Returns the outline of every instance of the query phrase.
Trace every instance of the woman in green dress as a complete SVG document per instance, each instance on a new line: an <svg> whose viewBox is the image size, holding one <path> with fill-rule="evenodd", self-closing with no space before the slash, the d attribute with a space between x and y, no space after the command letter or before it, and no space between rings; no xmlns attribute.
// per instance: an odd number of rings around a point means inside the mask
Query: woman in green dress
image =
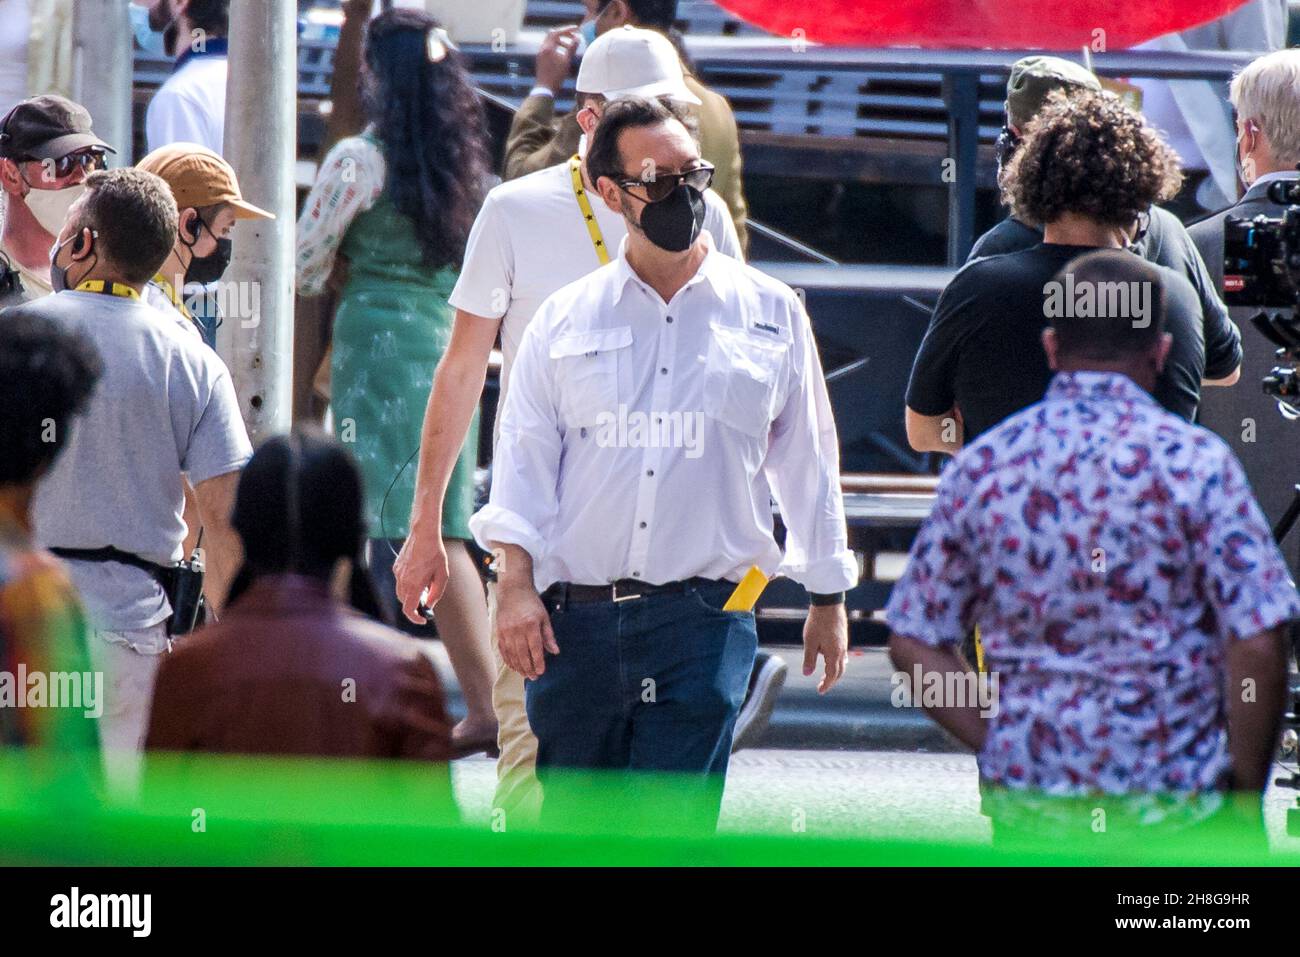
<svg viewBox="0 0 1300 957"><path fill-rule="evenodd" d="M331 411L335 434L354 453L364 475L370 536L370 569L381 598L399 625L420 633L399 611L391 569L394 556L408 533L423 415L435 368L447 347L454 310L447 304L488 176L486 124L463 62L433 18L418 10L397 8L372 20L367 28L360 86L368 124L362 135L343 139L326 156L298 224L297 273L300 294L319 294L342 256L347 275L335 314L331 370ZM439 636L444 641L468 708L466 717L453 731L453 743L463 752L494 748L497 726L491 705L492 678L485 597L477 568L467 548L478 442L475 422L452 477L441 520L449 561L449 586L434 611Z"/></svg>

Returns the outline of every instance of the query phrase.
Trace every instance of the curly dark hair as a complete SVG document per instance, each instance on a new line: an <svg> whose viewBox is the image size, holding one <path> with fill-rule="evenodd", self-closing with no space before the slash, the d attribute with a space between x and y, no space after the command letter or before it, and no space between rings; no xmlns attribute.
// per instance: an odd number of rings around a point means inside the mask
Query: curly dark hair
<svg viewBox="0 0 1300 957"><path fill-rule="evenodd" d="M450 47L443 47L446 56L434 63L428 55L430 31L438 28L437 20L420 10L397 7L371 20L367 28L365 58L370 77L361 90L367 117L374 125L386 161L386 189L397 210L413 221L426 267L459 266L486 186L489 166L485 117L461 55Z"/></svg>
<svg viewBox="0 0 1300 957"><path fill-rule="evenodd" d="M1049 223L1068 213L1077 213L1108 225L1127 227L1154 203L1168 201L1178 192L1182 181L1179 157L1142 118L1113 94L1082 91L1054 92L1025 130L1023 139L1001 178L1003 199L1017 219L1034 226Z"/></svg>

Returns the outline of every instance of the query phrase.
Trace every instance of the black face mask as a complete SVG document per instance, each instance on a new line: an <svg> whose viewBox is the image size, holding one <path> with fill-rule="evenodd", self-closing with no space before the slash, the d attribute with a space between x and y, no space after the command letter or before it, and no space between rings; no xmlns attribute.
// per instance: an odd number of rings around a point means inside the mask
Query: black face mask
<svg viewBox="0 0 1300 957"><path fill-rule="evenodd" d="M682 183L662 201L647 204L642 210L640 222L641 229L649 240L661 249L671 252L682 252L690 248L698 238L703 227L707 206L702 192L686 184Z"/></svg>
<svg viewBox="0 0 1300 957"><path fill-rule="evenodd" d="M193 255L193 248L197 241L200 232L196 231L190 234L195 237L193 242L184 243L191 251L192 257L184 276L185 284L195 283L205 285L214 282L223 275L229 264L232 252L232 244L230 239L214 237L216 244L216 249L206 256L200 257ZM198 219L199 230L207 229L210 235L212 234L210 229L202 219Z"/></svg>
<svg viewBox="0 0 1300 957"><path fill-rule="evenodd" d="M185 273L185 284L196 283L205 285L216 281L223 275L230 263L232 252L232 243L230 239L217 238L217 248L210 254L203 257L194 257Z"/></svg>

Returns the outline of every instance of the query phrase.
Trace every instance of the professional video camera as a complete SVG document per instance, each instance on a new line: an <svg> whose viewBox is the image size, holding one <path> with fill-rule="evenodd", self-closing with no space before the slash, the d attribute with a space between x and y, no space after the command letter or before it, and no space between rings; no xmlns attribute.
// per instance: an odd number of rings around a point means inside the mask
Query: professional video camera
<svg viewBox="0 0 1300 957"><path fill-rule="evenodd" d="M1300 180L1280 180L1270 184L1268 198L1285 209L1280 217L1227 218L1224 228L1224 300L1230 306L1259 306L1265 309L1250 319L1256 328L1277 347L1278 363L1263 380L1264 392L1277 400L1281 413L1288 419L1300 418Z"/></svg>

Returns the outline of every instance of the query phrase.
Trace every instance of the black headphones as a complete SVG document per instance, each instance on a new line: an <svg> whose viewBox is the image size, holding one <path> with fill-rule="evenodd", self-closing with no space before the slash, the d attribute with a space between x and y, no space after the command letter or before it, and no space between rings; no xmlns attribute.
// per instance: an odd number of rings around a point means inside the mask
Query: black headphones
<svg viewBox="0 0 1300 957"><path fill-rule="evenodd" d="M85 246L85 234L83 229L78 232L72 243L72 249L73 253L81 253Z"/></svg>

